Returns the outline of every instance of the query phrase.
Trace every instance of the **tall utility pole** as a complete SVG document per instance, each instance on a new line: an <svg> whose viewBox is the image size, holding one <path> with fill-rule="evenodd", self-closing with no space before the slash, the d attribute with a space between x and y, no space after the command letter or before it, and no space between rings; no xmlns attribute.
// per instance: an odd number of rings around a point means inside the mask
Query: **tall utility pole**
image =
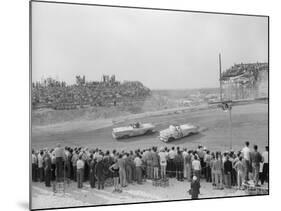
<svg viewBox="0 0 281 211"><path fill-rule="evenodd" d="M220 101L222 101L222 78L221 63L221 55L219 52L219 75L220 89Z"/></svg>
<svg viewBox="0 0 281 211"><path fill-rule="evenodd" d="M228 113L229 111L229 121L230 137L230 150L232 150L232 141L233 137L232 139L233 134L232 129L232 106L231 102L224 102L223 104L222 97L222 76L221 59L221 54L219 54L219 73L220 89L220 101L222 102L223 106L223 110L227 109L226 110ZM232 89L231 92L230 99L232 99ZM232 86L231 84L230 87Z"/></svg>
<svg viewBox="0 0 281 211"><path fill-rule="evenodd" d="M232 115L231 110L232 112L232 107L230 104L229 108L228 113L229 111L229 117L230 123L229 121L230 127L230 150L232 150L232 138L233 134L232 129Z"/></svg>

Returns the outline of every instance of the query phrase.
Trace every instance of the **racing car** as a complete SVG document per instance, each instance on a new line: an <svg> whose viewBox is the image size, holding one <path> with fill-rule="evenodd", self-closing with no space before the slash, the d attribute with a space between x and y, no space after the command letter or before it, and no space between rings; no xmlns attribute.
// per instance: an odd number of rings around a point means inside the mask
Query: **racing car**
<svg viewBox="0 0 281 211"><path fill-rule="evenodd" d="M184 124L182 125L170 125L169 128L163 130L159 132L159 139L164 142L170 142L184 137L188 136L192 134L195 134L199 132L199 127L191 124Z"/></svg>
<svg viewBox="0 0 281 211"><path fill-rule="evenodd" d="M131 137L144 135L151 134L155 132L155 127L153 124L149 123L145 123L143 124L139 122L135 122L137 123L131 124L128 126L113 128L112 134L113 138L118 139L127 138Z"/></svg>

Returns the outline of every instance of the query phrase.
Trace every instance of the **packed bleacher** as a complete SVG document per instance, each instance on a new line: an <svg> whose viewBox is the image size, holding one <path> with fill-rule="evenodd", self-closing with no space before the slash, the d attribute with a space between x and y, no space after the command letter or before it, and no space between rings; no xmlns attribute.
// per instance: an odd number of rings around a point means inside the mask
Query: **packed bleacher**
<svg viewBox="0 0 281 211"><path fill-rule="evenodd" d="M258 73L261 71L268 70L268 63L248 63L244 64L243 63L239 64L235 64L231 67L224 71L222 75L222 79L225 80L230 77L234 77L237 76L242 75L250 77L253 76L257 81Z"/></svg>
<svg viewBox="0 0 281 211"><path fill-rule="evenodd" d="M45 79L40 82L36 82L32 83L32 104L33 108L43 108L66 109L74 109L79 107L88 106L95 106L116 105L117 103L121 103L134 100L135 99L143 99L150 95L150 90L141 83L137 81L124 81L123 83L116 81L114 75L110 77L104 74L102 81L86 81L84 77L76 76L76 84L71 85L67 85L65 81L58 81L54 79L50 78Z"/></svg>
<svg viewBox="0 0 281 211"><path fill-rule="evenodd" d="M226 70L222 73L222 77L221 79L224 99L228 100L252 98L267 97L268 95L268 63L249 63L245 64L241 63L242 64L236 64Z"/></svg>

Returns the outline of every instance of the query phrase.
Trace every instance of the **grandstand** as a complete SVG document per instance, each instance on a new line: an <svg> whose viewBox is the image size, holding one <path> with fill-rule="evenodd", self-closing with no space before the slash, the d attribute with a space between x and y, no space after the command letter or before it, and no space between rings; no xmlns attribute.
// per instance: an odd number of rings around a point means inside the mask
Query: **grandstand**
<svg viewBox="0 0 281 211"><path fill-rule="evenodd" d="M222 80L223 96L224 100L244 99L249 98L268 97L268 63L260 63L256 62L258 63L236 64L223 72L221 80Z"/></svg>
<svg viewBox="0 0 281 211"><path fill-rule="evenodd" d="M47 78L41 82L32 83L32 108L35 109L39 108L68 109L74 109L82 107L95 106L107 106L120 104L125 103L131 101L141 100L151 95L151 91L140 82L138 81L125 81L122 83L115 80L115 74L110 77L107 75L103 75L102 81L86 81L85 76L76 76L76 84L71 85L67 85L64 81L58 81L51 78Z"/></svg>

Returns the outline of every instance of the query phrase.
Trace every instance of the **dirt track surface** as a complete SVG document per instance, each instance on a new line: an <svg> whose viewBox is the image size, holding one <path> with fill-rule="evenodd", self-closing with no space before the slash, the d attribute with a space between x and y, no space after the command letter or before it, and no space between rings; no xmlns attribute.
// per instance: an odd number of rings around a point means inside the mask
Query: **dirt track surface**
<svg viewBox="0 0 281 211"><path fill-rule="evenodd" d="M191 123L207 129L196 135L194 135L166 144L157 139L158 133L152 135L136 137L127 139L117 140L113 139L111 135L112 129L114 127L127 125L126 121L113 126L111 119L102 120L73 122L69 122L61 124L48 125L43 127L32 126L32 147L36 149L45 148L54 148L58 142L65 146L80 146L92 148L112 149L125 150L150 147L153 146L177 146L186 147L189 149L194 149L200 144L212 150L230 150L230 140L229 113L217 109L210 109L194 111L187 111L183 113L177 113L144 117L135 119L144 123L149 122L155 124L158 131L166 128L171 124L178 124ZM232 112L232 118L233 138L232 145L234 150L240 150L246 140L251 142L251 146L257 144L260 150L264 150L264 146L268 145L268 103L258 103L256 104L242 105L233 107Z"/></svg>

